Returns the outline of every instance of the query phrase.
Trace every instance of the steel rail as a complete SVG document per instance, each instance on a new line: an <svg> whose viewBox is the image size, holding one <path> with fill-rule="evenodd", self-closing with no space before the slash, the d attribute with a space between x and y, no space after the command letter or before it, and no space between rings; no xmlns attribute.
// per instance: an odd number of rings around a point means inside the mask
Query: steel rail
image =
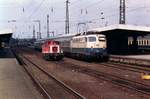
<svg viewBox="0 0 150 99"><path fill-rule="evenodd" d="M38 81L38 80L34 78L33 74L30 72L29 71L25 65L27 65L19 55L18 56L14 50L12 50L13 53L20 65L22 65L24 69L27 73L36 86L40 89L40 91L45 98L48 99L52 99L50 95L48 93Z"/></svg>
<svg viewBox="0 0 150 99"><path fill-rule="evenodd" d="M100 65L104 65L104 66L116 68L126 70L132 71L140 73L145 72L150 72L150 68L148 68L140 66L131 65L118 63L109 62L107 63L100 63ZM119 65L121 66L118 66Z"/></svg>
<svg viewBox="0 0 150 99"><path fill-rule="evenodd" d="M25 59L37 68L44 73L49 77L56 81L58 84L67 90L71 93L76 97L78 98L76 99L86 99L86 98L77 92L67 85L61 81L59 80L47 71L42 68L38 65L34 63L30 60L24 56L23 55L21 56Z"/></svg>
<svg viewBox="0 0 150 99"><path fill-rule="evenodd" d="M45 98L46 96L46 99L53 99L51 97L41 84L36 80L32 74L33 73L30 73L28 69L26 68L28 67L23 66L25 70L34 82L41 90L41 91Z"/></svg>
<svg viewBox="0 0 150 99"><path fill-rule="evenodd" d="M122 78L118 76L111 74L106 73L96 70L90 69L86 67L81 67L81 66L69 63L67 63L63 62L64 65L62 66L64 66L71 69L75 69L76 71L84 73L92 76L98 78L109 81L118 85L121 86L132 89L138 92L145 94L150 95L150 86L148 85L146 85L142 83L136 82L138 81L133 81L128 79ZM59 64L61 63L57 62L55 63Z"/></svg>

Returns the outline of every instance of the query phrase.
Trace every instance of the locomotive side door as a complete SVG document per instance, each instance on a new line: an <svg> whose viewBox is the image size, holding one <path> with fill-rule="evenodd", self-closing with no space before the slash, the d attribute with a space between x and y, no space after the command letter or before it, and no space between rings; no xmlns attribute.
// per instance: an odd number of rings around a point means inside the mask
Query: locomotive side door
<svg viewBox="0 0 150 99"><path fill-rule="evenodd" d="M106 46L106 38L103 34L103 36L98 36L99 48L104 48L105 50Z"/></svg>

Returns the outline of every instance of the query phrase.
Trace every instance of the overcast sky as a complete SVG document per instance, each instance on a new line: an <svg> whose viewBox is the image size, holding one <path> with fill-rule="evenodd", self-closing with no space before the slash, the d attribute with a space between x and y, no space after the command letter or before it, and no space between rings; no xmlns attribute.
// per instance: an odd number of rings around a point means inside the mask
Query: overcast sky
<svg viewBox="0 0 150 99"><path fill-rule="evenodd" d="M42 37L46 37L46 15L49 14L50 16L50 31L54 31L56 35L65 33L64 32L64 28L65 22L64 24L65 18L65 0L0 0L0 29L5 28L11 28L15 29L14 37L32 37L33 25L35 25L36 29L36 33L38 30L38 25L35 21L34 23L33 20L41 20L42 36ZM81 22L85 22L89 21L93 22L88 24L88 28L94 28L101 27L107 25L118 24L119 22L119 1L121 0L70 0L69 8L70 12L70 32L73 33L77 32L77 24ZM150 26L150 0L126 0L126 23L128 24L139 25ZM16 20L16 22L11 22L7 22L12 20ZM81 30L83 29L83 26L80 26Z"/></svg>

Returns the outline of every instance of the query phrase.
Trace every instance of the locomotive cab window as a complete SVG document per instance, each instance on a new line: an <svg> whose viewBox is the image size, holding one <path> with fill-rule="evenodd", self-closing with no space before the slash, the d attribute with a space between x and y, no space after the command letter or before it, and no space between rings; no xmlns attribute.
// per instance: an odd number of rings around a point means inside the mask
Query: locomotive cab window
<svg viewBox="0 0 150 99"><path fill-rule="evenodd" d="M90 43L91 42L95 42L96 41L96 37L88 37Z"/></svg>
<svg viewBox="0 0 150 99"><path fill-rule="evenodd" d="M104 37L99 37L98 40L104 42L106 41Z"/></svg>

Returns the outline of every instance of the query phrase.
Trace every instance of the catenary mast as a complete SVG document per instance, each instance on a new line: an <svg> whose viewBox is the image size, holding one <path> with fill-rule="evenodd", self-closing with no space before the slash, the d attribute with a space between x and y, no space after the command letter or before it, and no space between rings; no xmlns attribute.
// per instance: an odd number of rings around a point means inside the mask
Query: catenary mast
<svg viewBox="0 0 150 99"><path fill-rule="evenodd" d="M126 16L125 9L126 5L125 4L125 0L120 0L120 13L119 20L119 24L126 24Z"/></svg>
<svg viewBox="0 0 150 99"><path fill-rule="evenodd" d="M69 0L66 0L66 15L65 28L65 33L68 34L69 34Z"/></svg>

